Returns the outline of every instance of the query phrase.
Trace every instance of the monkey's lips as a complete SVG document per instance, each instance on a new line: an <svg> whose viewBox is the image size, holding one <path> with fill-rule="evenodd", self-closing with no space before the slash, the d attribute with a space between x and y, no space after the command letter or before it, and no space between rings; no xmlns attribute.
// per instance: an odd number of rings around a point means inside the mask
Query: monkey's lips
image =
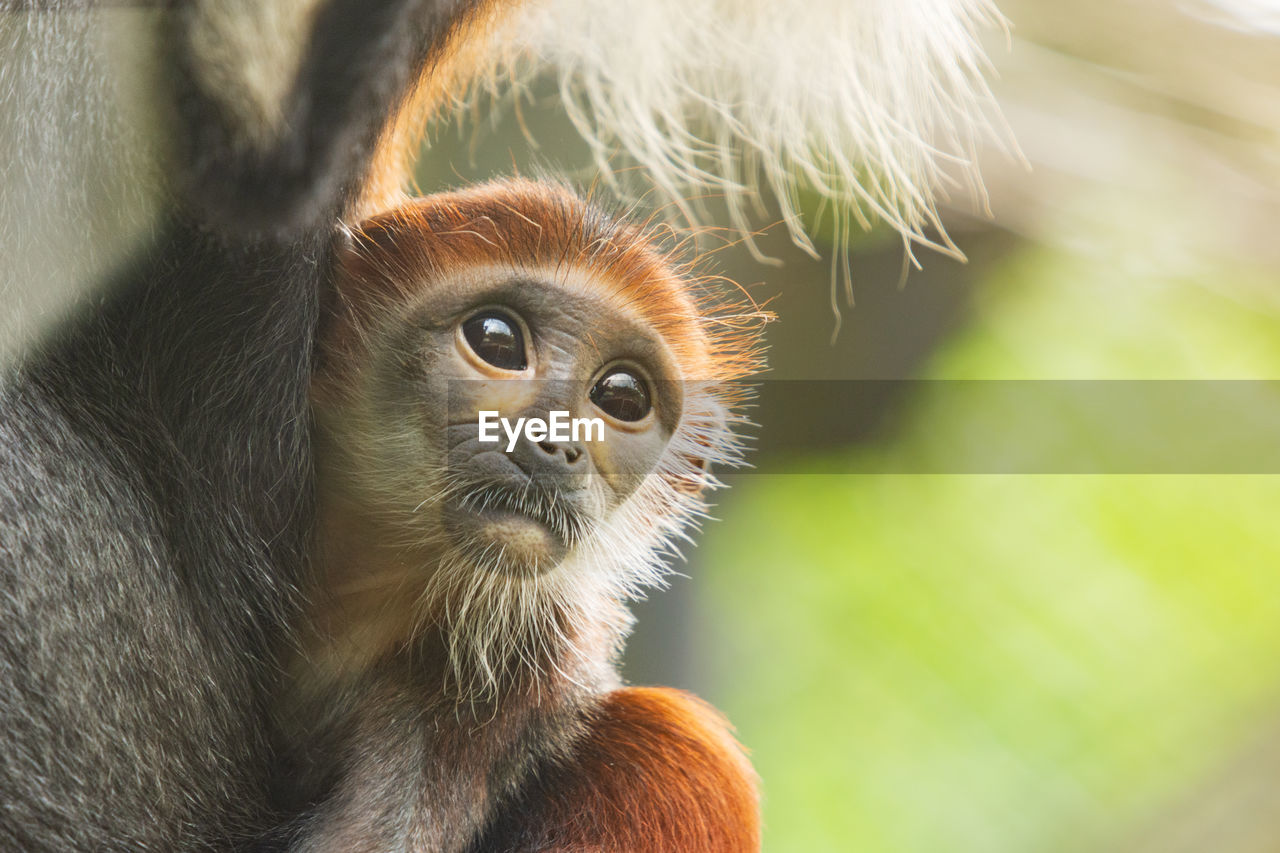
<svg viewBox="0 0 1280 853"><path fill-rule="evenodd" d="M457 498L446 501L444 515L445 527L457 546L470 553L480 566L498 571L527 572L537 573L549 570L559 563L581 535L583 524L577 508L560 496L529 487L514 489L502 486L483 485L460 492Z"/></svg>

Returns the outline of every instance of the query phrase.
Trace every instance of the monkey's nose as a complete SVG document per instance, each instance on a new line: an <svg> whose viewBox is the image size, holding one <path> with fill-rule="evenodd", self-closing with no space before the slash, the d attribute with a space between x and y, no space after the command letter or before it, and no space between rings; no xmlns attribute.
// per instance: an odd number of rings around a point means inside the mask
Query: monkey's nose
<svg viewBox="0 0 1280 853"><path fill-rule="evenodd" d="M543 487L565 493L581 488L590 470L590 456L585 446L579 441L546 439L534 440L523 434L511 452L510 459L529 477Z"/></svg>
<svg viewBox="0 0 1280 853"><path fill-rule="evenodd" d="M581 445L573 442L559 442L548 440L537 442L538 447L549 457L556 457L562 454L565 462L572 466L585 456L585 450Z"/></svg>

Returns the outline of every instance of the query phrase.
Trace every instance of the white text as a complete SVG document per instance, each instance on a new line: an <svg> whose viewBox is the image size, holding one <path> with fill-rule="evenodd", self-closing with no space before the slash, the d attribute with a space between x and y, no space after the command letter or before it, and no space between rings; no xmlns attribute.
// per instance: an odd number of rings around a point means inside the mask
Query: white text
<svg viewBox="0 0 1280 853"><path fill-rule="evenodd" d="M571 418L568 411L550 410L548 419L523 417L515 419L514 423L509 419L500 416L498 411L478 411L479 441L483 443L497 443L501 440L498 431L500 425L508 440L506 448L507 453L513 452L521 433L531 442L551 441L555 442L602 441L604 436L604 423L602 418Z"/></svg>

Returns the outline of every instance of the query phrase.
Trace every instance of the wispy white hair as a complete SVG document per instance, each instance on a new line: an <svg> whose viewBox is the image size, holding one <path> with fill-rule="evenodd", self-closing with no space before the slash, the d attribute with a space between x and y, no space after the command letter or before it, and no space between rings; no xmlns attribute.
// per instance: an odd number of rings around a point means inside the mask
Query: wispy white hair
<svg viewBox="0 0 1280 853"><path fill-rule="evenodd" d="M990 132L999 117L984 77L988 65L977 35L983 28L1005 24L990 0L649 0L624 4L613 0L532 0L506 27L496 28L494 80L500 89L550 68L556 72L569 116L590 144L601 173L617 188L625 190L616 155L637 164L662 194L688 210L686 199L707 193L725 196L735 225L746 234L748 205L761 181L777 199L794 240L813 253L801 216L800 192L815 191L829 202L838 242L855 223L866 229L877 218L895 227L907 240L957 254L941 228L934 199L959 182L983 198L974 163L977 146L985 135L1002 145L1006 134Z"/></svg>

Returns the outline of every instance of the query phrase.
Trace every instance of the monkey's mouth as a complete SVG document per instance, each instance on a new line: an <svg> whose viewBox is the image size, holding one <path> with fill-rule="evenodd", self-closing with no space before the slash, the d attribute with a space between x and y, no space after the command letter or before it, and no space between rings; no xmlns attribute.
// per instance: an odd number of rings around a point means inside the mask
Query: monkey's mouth
<svg viewBox="0 0 1280 853"><path fill-rule="evenodd" d="M586 518L572 497L548 491L531 484L516 489L492 484L477 484L471 487L458 490L445 504L444 518L446 527L457 543L497 569L509 568L539 571L559 563L571 548L585 537L588 527Z"/></svg>

